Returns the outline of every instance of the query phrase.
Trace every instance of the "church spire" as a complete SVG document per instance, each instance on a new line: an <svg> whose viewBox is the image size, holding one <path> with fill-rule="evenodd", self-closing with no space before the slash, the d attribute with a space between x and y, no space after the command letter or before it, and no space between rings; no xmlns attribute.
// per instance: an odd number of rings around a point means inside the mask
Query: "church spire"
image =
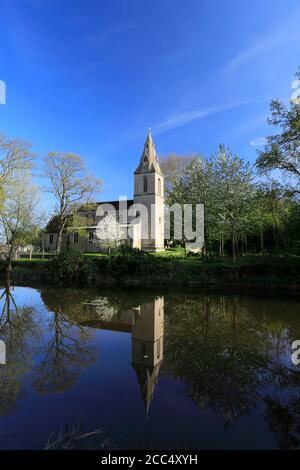
<svg viewBox="0 0 300 470"><path fill-rule="evenodd" d="M151 172L155 172L163 176L162 172L159 165L158 158L156 152L155 147L151 133L151 129L149 127L147 137L141 157L139 166L134 174Z"/></svg>

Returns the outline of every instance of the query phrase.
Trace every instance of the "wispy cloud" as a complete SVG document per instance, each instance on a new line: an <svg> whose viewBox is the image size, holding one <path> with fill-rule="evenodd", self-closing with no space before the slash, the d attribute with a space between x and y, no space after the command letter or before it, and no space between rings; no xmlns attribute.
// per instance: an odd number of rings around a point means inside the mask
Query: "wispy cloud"
<svg viewBox="0 0 300 470"><path fill-rule="evenodd" d="M267 141L265 137L257 137L255 138L250 141L250 145L253 146L257 147L259 146L263 146L265 145Z"/></svg>
<svg viewBox="0 0 300 470"><path fill-rule="evenodd" d="M97 46L97 47L104 46L113 36L117 36L123 33L128 33L129 30L137 29L137 24L133 19L113 24L112 25L94 33L90 33L84 37L84 41L90 45Z"/></svg>
<svg viewBox="0 0 300 470"><path fill-rule="evenodd" d="M225 75L230 75L239 70L242 66L259 57L267 54L289 44L299 44L300 36L299 21L300 15L300 11L298 11L278 28L277 31L264 36L258 39L251 45L241 51L226 64L223 70Z"/></svg>
<svg viewBox="0 0 300 470"><path fill-rule="evenodd" d="M168 131L185 125L190 123L194 121L211 115L229 110L247 104L246 102L239 102L235 103L232 103L228 105L221 106L217 106L204 109L196 109L188 111L176 113L162 121L151 127L156 134L160 134Z"/></svg>

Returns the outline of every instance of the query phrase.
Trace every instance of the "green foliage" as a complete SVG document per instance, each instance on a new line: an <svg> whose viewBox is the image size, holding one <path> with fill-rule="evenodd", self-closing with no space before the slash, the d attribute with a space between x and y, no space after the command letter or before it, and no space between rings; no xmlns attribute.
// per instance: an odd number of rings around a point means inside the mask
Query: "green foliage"
<svg viewBox="0 0 300 470"><path fill-rule="evenodd" d="M263 151L260 152L256 163L259 170L263 173L269 172L277 169L281 171L283 175L290 178L286 186L287 194L299 198L300 196L300 106L297 100L291 101L289 107L277 100L271 101L271 116L268 120L269 124L280 129L278 133L267 137L267 143ZM295 77L300 78L300 67Z"/></svg>
<svg viewBox="0 0 300 470"><path fill-rule="evenodd" d="M90 259L85 257L82 253L75 251L68 250L61 253L53 258L47 265L45 272L46 279L53 284L70 285L88 282L95 272L95 266Z"/></svg>
<svg viewBox="0 0 300 470"><path fill-rule="evenodd" d="M107 268L109 273L114 275L117 278L127 275L144 274L148 271L151 261L148 254L136 248L132 248L126 245L122 245L111 253L108 257ZM154 261L152 259L152 264Z"/></svg>
<svg viewBox="0 0 300 470"><path fill-rule="evenodd" d="M204 204L205 210L205 217L204 232L205 244L204 249L206 254L210 251L211 243L222 241L222 247L225 239L231 243L233 255L239 237L243 236L248 229L248 215L251 210L251 202L255 188L252 182L252 172L250 166L240 158L232 154L224 145L220 145L218 151L210 158L201 157L195 158L190 164L186 164L182 172L177 176L177 180L173 182L173 188L168 198L170 203L186 204Z"/></svg>

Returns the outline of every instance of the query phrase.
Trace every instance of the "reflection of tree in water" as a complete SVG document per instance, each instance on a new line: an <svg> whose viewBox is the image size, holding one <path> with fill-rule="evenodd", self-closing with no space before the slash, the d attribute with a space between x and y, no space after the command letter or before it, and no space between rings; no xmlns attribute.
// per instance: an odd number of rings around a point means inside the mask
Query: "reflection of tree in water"
<svg viewBox="0 0 300 470"><path fill-rule="evenodd" d="M279 388L285 390L284 397L276 395L272 396L267 396L265 399L266 407L265 418L270 431L276 434L278 441L279 448L284 449L300 449L300 397L299 393L300 389L300 373L298 370L290 369L287 367L278 365L274 374L274 380L277 380Z"/></svg>
<svg viewBox="0 0 300 470"><path fill-rule="evenodd" d="M1 309L0 332L0 336L6 345L6 364L0 367L0 393L1 397L0 404L0 414L5 414L13 412L15 408L17 399L22 395L22 383L24 375L31 368L33 355L39 343L40 337L40 329L36 320L36 313L32 307L23 308L17 307L10 282L8 280L5 287L1 293L0 297L3 304Z"/></svg>
<svg viewBox="0 0 300 470"><path fill-rule="evenodd" d="M49 338L46 344L42 349L43 359L35 371L35 377L33 383L34 388L40 393L59 392L69 389L75 384L83 368L86 367L95 361L91 348L87 343L91 336L89 329L81 327L73 321L73 317L77 322L80 317L83 299L86 297L84 292L67 290L63 296L55 290L43 292L42 297L46 305L52 312L48 322L49 328ZM80 296L76 296L76 292Z"/></svg>
<svg viewBox="0 0 300 470"><path fill-rule="evenodd" d="M186 384L188 394L202 407L208 407L214 410L224 418L226 423L238 416L247 413L255 405L259 395L259 389L269 381L269 374L268 369L270 341L266 327L263 322L256 323L236 297L229 299L222 297L217 298L205 296L200 299L188 298L179 303L169 305L166 332L166 357L176 375L180 377Z"/></svg>

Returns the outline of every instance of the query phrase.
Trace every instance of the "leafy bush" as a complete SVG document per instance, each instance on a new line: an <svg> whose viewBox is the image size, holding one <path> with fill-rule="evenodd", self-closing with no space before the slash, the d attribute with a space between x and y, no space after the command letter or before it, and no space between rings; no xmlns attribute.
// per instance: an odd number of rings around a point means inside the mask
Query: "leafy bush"
<svg viewBox="0 0 300 470"><path fill-rule="evenodd" d="M125 275L140 274L145 274L149 269L152 260L148 259L150 258L148 254L138 249L130 247L126 245L122 245L117 249L112 252L109 256L107 266L109 273L115 277L119 278Z"/></svg>
<svg viewBox="0 0 300 470"><path fill-rule="evenodd" d="M80 253L76 251L72 251L65 251L54 257L47 265L45 272L46 279L53 284L71 285L89 281L94 273L94 265L91 260L85 257Z"/></svg>

